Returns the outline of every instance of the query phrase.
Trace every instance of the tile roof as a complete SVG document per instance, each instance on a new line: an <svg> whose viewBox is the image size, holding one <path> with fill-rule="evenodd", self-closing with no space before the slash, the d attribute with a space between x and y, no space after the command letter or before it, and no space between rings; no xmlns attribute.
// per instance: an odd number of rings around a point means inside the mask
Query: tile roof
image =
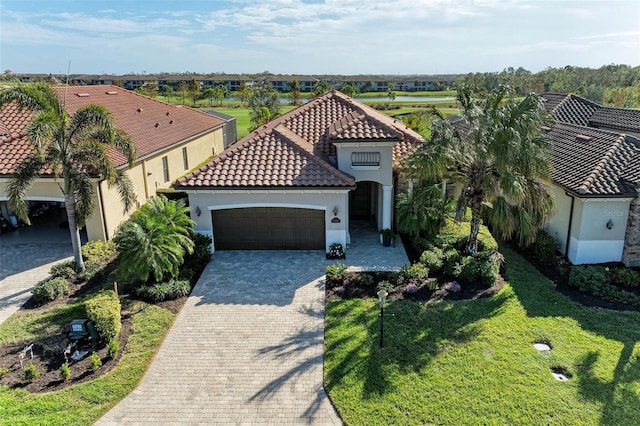
<svg viewBox="0 0 640 426"><path fill-rule="evenodd" d="M580 195L591 196L610 196L633 195L636 193L631 186L625 183L625 176L640 156L640 149L630 142L625 135L607 131L564 123L558 123L550 130L545 133L545 137L553 144L553 168L552 177L553 181L571 191Z"/></svg>
<svg viewBox="0 0 640 426"><path fill-rule="evenodd" d="M336 91L332 91L268 123L226 150L206 165L179 180L176 187L181 188L208 187L352 187L356 184L352 177L340 171L331 163L330 158L336 155L335 143L351 141L394 141L394 166L405 155L413 149L414 144L423 141L422 137L397 120L391 118Z"/></svg>
<svg viewBox="0 0 640 426"><path fill-rule="evenodd" d="M619 130L625 132L640 132L640 110L634 109L615 108L609 107L600 107L591 117L588 124L590 127L609 128Z"/></svg>
<svg viewBox="0 0 640 426"><path fill-rule="evenodd" d="M138 159L203 133L211 131L225 123L223 119L186 107L171 105L115 86L97 85L95 86L61 86L53 88L61 98L66 97L65 106L71 115L81 107L90 104L99 104L105 106L111 113L117 127L128 133L136 145ZM12 173L16 164L20 162L31 150L30 146L24 135L24 130L31 116L29 111L18 111L15 105L6 105L0 112L0 174ZM108 152L112 160L119 166L126 164L126 157L113 150Z"/></svg>

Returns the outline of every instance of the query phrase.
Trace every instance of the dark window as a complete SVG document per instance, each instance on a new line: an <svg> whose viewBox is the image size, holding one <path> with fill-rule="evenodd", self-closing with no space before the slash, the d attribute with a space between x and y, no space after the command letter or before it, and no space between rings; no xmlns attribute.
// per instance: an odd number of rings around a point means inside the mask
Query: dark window
<svg viewBox="0 0 640 426"><path fill-rule="evenodd" d="M183 162L184 170L188 170L189 166L188 164L188 160L187 147L183 147L182 150Z"/></svg>
<svg viewBox="0 0 640 426"><path fill-rule="evenodd" d="M380 166L380 152L353 152L351 158L352 162L352 166Z"/></svg>
<svg viewBox="0 0 640 426"><path fill-rule="evenodd" d="M162 157L162 161L164 180L165 182L169 182L170 176L169 178L169 173L168 160L167 156L163 156L165 157Z"/></svg>

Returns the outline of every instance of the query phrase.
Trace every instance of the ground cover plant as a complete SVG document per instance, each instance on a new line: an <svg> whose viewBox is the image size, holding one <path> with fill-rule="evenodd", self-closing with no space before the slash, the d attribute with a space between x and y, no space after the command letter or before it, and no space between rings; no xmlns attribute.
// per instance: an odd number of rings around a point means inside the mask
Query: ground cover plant
<svg viewBox="0 0 640 426"><path fill-rule="evenodd" d="M503 248L508 267L508 281L500 292L490 297L471 300L416 302L407 299L389 302L385 310L384 350L379 349L379 306L375 298L336 300L328 301L326 315L325 387L343 419L350 425L429 424L636 424L640 421L640 344L640 313L588 308L571 301L556 291L552 283L518 254L507 248ZM531 346L537 342L547 343L553 348L547 355L540 353ZM551 371L563 371L572 378L565 382L556 381Z"/></svg>

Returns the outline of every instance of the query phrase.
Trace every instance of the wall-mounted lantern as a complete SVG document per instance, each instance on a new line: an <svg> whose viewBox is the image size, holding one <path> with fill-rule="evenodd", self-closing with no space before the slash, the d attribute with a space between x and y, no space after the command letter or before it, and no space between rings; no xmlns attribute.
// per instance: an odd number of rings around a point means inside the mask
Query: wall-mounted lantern
<svg viewBox="0 0 640 426"><path fill-rule="evenodd" d="M197 216L201 216L202 211L201 210L199 206L197 206L195 210L195 212Z"/></svg>
<svg viewBox="0 0 640 426"><path fill-rule="evenodd" d="M611 230L614 226L613 220L609 219L606 224L607 225L605 225L607 229Z"/></svg>

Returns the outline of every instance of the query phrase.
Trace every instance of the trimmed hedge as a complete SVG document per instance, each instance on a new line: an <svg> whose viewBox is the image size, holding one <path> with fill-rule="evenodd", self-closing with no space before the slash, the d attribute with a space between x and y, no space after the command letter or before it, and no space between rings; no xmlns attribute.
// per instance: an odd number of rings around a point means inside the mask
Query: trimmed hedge
<svg viewBox="0 0 640 426"><path fill-rule="evenodd" d="M613 285L609 281L609 276L608 272L604 267L598 266L575 266L571 268L569 279L569 284L576 287L585 292L602 298L609 301L628 304L636 306L640 306L640 297L633 293L619 288Z"/></svg>
<svg viewBox="0 0 640 426"><path fill-rule="evenodd" d="M173 300L189 294L191 290L190 282L186 280L173 280L173 279L167 282L150 285L145 285L138 287L135 291L138 296L145 300L155 303L169 300Z"/></svg>
<svg viewBox="0 0 640 426"><path fill-rule="evenodd" d="M116 254L116 250L115 245L112 241L92 241L87 243L81 247L81 252L84 259L89 260L94 259L103 260Z"/></svg>
<svg viewBox="0 0 640 426"><path fill-rule="evenodd" d="M75 260L69 260L53 265L50 270L50 275L53 277L60 277L68 279L75 275Z"/></svg>
<svg viewBox="0 0 640 426"><path fill-rule="evenodd" d="M69 293L70 291L69 283L66 278L60 277L51 277L41 282L34 287L32 291L33 297L34 300L39 303L46 303L55 300L61 296Z"/></svg>
<svg viewBox="0 0 640 426"><path fill-rule="evenodd" d="M453 247L462 252L466 247L471 226L469 222L462 222L458 224L454 223L448 223L434 239L434 245L444 248ZM498 251L498 244L485 225L480 225L480 230L478 234L478 252L489 251Z"/></svg>
<svg viewBox="0 0 640 426"><path fill-rule="evenodd" d="M118 297L113 290L108 290L100 293L88 300L84 302L85 309L87 313L87 317L94 322L97 330L103 338L110 340L114 339L119 333L121 329L121 305Z"/></svg>

